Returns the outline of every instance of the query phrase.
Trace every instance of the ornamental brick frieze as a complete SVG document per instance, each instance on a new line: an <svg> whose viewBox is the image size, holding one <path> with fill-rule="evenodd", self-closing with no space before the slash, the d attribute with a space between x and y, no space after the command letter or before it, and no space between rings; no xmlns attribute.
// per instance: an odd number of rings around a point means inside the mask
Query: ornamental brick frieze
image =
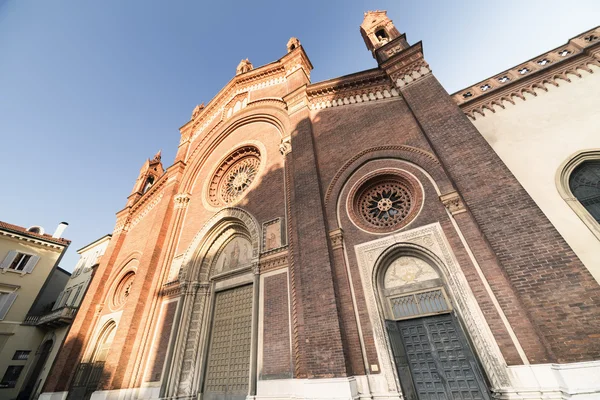
<svg viewBox="0 0 600 400"><path fill-rule="evenodd" d="M164 195L164 191L162 191L159 195L153 198L141 211L137 212L135 216L133 216L131 221L130 228L130 229L134 227L153 209L162 199Z"/></svg>
<svg viewBox="0 0 600 400"><path fill-rule="evenodd" d="M281 67L267 73L259 74L246 79L235 78L222 93L215 98L208 105L193 113L191 124L191 128L185 127L192 132L189 139L194 140L215 122L215 120L220 121L227 117L228 109L228 105L234 102L230 108L234 107L236 98L241 97L247 97L250 92L285 83L286 82L285 71L285 67ZM181 141L187 140L187 135L182 135Z"/></svg>
<svg viewBox="0 0 600 400"><path fill-rule="evenodd" d="M393 86L386 75L381 70L372 70L349 77L322 82L308 87L307 91L309 99L310 108L313 110L379 100L394 97L398 97L400 94Z"/></svg>
<svg viewBox="0 0 600 400"><path fill-rule="evenodd" d="M115 235L125 231L125 232L129 230L131 219L129 215L125 216L117 219L115 226L113 230L113 235Z"/></svg>
<svg viewBox="0 0 600 400"><path fill-rule="evenodd" d="M384 47L379 51L389 51L388 57L390 58L380 64L380 68L384 69L394 84L399 88L401 88L431 73L431 69L423 56L422 46L420 42L406 49L400 40L395 47Z"/></svg>
<svg viewBox="0 0 600 400"><path fill-rule="evenodd" d="M525 94L537 95L536 90L548 91L547 85L559 86L560 82L571 82L570 76L582 77L578 70L594 73L590 66L600 67L600 28L596 28L571 40L566 44L500 73L486 80L454 93L452 97L456 103L473 121L479 116L485 116L486 111L493 113L499 109L505 109L506 102L515 105L514 98L526 100Z"/></svg>
<svg viewBox="0 0 600 400"><path fill-rule="evenodd" d="M446 194L439 196L440 200L451 214L452 215L456 215L467 211L464 204L457 191Z"/></svg>

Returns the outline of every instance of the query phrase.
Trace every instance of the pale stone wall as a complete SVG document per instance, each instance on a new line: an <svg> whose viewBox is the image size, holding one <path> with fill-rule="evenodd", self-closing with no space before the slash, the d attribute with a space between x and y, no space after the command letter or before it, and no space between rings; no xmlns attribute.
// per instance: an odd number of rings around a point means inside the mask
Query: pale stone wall
<svg viewBox="0 0 600 400"><path fill-rule="evenodd" d="M495 113L487 111L485 117L477 115L477 119L473 123L546 215L596 279L600 283L600 262L597 257L600 252L600 241L560 195L557 189L556 177L561 165L575 153L587 149L600 149L600 129L598 123L600 119L600 68L592 66L593 74L578 70L582 77L570 75L571 83L557 79L558 86L546 85L548 91L536 90L537 96L525 94L526 101L513 97L515 105L504 102L505 109L496 107Z"/></svg>

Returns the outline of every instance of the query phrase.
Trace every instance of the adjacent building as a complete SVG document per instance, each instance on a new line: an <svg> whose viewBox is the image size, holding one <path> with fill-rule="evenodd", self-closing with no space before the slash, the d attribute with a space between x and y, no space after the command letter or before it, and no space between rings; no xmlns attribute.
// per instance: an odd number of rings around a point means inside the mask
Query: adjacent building
<svg viewBox="0 0 600 400"><path fill-rule="evenodd" d="M15 399L22 390L36 360L46 357L49 349L38 349L45 332L30 324L31 317L46 312L71 275L59 267L59 262L69 245L70 241L61 237L67 223L61 223L52 235L45 233L42 227L34 226L27 229L22 227L0 221L0 399Z"/></svg>
<svg viewBox="0 0 600 400"><path fill-rule="evenodd" d="M243 59L231 81L208 103L197 106L181 131L175 163L164 170L160 153L145 162L122 210L118 212L113 235L42 391L42 399L230 399L592 399L600 396L600 289L597 258L600 191L597 76L600 71L600 30L596 28L575 37L565 45L453 95L447 94L425 61L421 42L411 45L383 11L366 12L359 30L378 67L314 84L310 79L311 63L298 38L289 39L285 56L258 69Z"/></svg>
<svg viewBox="0 0 600 400"><path fill-rule="evenodd" d="M80 258L64 288L51 302L52 308L43 313L32 314L27 318L27 323L34 325L44 334L36 354L44 354L44 357L37 357L27 378L28 383L21 392L19 397L23 399L34 399L38 397L56 356L69 330L72 321L94 275L94 271L106 249L110 241L111 235L106 235L76 251Z"/></svg>

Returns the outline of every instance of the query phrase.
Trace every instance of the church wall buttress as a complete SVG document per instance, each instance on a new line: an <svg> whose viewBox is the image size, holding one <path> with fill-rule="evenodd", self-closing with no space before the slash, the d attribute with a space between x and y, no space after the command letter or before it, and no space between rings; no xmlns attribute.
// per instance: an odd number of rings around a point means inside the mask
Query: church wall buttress
<svg viewBox="0 0 600 400"><path fill-rule="evenodd" d="M290 238L294 245L295 280L299 281L300 287L296 287L296 296L301 297L301 309L296 311L303 314L303 326L299 328L298 351L303 354L304 371L296 371L298 377L337 377L346 375L346 364L342 346L340 328L327 240L320 185L314 148L312 126L309 116L308 110L302 102L302 87L296 92L291 94L287 101L291 114L290 119L294 128L291 138L291 170L293 174L293 183L294 201L291 218L295 229L294 235Z"/></svg>

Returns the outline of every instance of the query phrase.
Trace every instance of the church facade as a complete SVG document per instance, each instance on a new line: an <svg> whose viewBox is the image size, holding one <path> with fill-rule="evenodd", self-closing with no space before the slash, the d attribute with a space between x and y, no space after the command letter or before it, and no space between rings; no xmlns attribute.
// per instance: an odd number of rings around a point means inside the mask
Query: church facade
<svg viewBox="0 0 600 400"><path fill-rule="evenodd" d="M40 399L421 399L592 399L600 395L600 291L597 259L585 242L598 249L598 117L577 123L589 131L571 159L566 154L562 173L565 191L560 210L544 202L548 181L526 179L528 159L511 153L522 136L511 129L522 122L521 103L546 102L537 112L551 114L549 95L559 100L563 86L578 84L579 94L596 85L600 62L599 29L569 41L567 56L549 55L549 63L522 66L450 96L437 81L424 58L421 43L410 45L383 11L367 12L360 31L379 67L323 82L310 83L311 64L298 39L292 38L282 59L258 68L243 59L234 78L207 104L196 107L189 122L180 128L181 138L174 163L164 171L159 153L144 164L124 209L118 212L114 233L45 385ZM563 220L565 216L580 225L573 227Z"/></svg>

